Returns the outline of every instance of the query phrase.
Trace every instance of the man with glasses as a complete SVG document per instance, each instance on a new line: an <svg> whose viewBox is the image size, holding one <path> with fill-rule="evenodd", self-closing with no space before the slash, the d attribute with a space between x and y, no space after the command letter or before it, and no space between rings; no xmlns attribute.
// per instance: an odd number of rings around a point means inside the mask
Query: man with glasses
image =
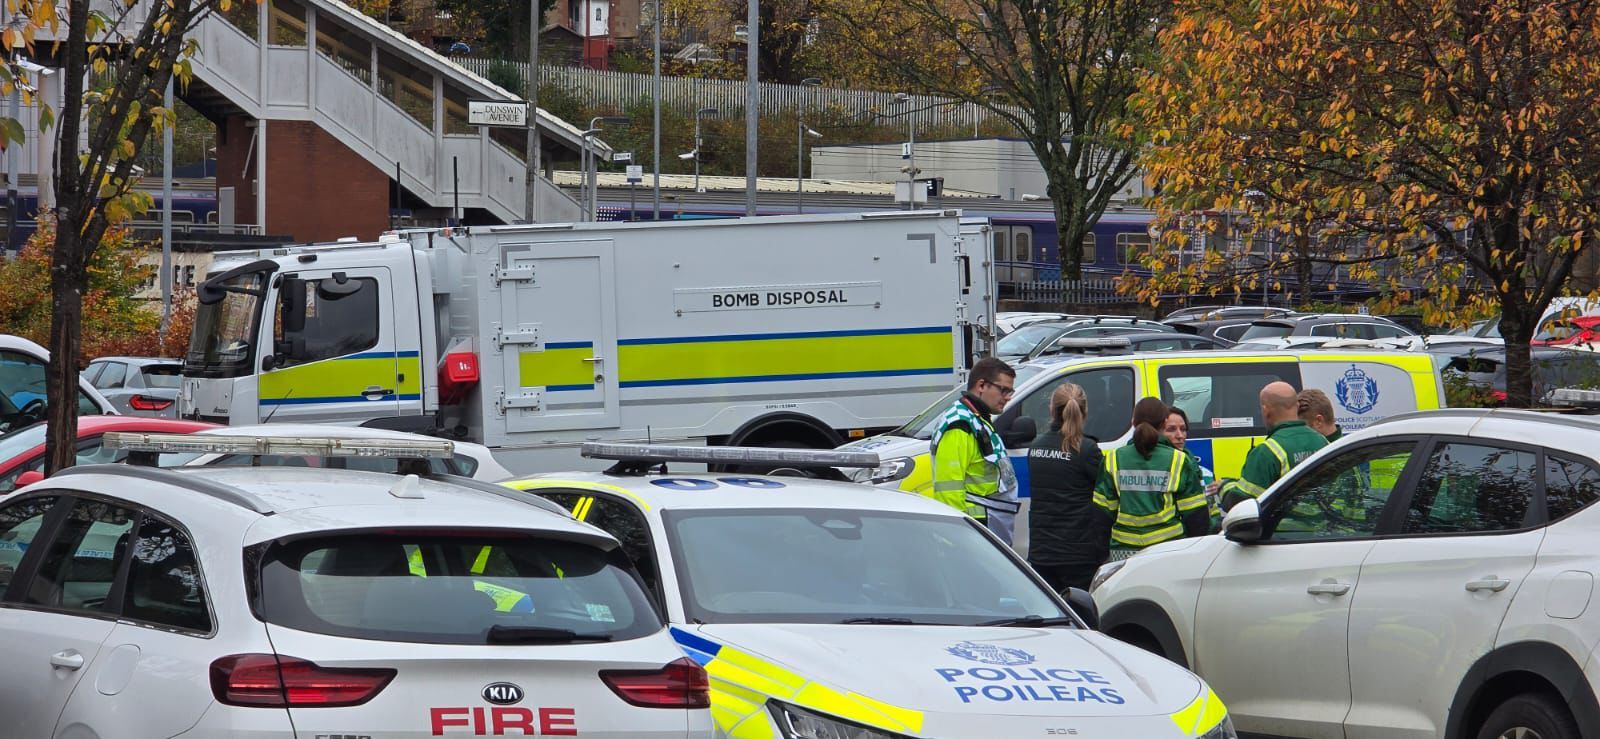
<svg viewBox="0 0 1600 739"><path fill-rule="evenodd" d="M977 362L970 373L967 390L944 415L931 440L931 462L933 470L932 497L983 522L1006 543L1011 544L1015 516L1019 509L1016 477L1003 443L992 422L992 416L1001 412L1015 391L1015 370L999 359L988 357Z"/></svg>

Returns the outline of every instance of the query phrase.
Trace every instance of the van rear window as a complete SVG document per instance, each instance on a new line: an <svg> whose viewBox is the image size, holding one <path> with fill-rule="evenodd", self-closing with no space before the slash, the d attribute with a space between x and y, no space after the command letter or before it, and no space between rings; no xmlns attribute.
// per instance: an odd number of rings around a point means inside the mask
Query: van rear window
<svg viewBox="0 0 1600 739"><path fill-rule="evenodd" d="M627 640L652 634L663 628L620 550L608 552L586 544L485 530L446 531L403 530L318 536L270 544L265 549L255 607L268 623L308 632L363 639L423 643L482 644L524 644Z"/></svg>

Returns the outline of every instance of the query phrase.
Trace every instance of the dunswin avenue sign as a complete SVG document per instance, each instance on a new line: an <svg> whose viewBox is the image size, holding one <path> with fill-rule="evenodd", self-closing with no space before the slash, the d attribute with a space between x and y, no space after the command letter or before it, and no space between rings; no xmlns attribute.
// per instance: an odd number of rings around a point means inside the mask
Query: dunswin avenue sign
<svg viewBox="0 0 1600 739"><path fill-rule="evenodd" d="M526 102L506 101L475 101L468 103L468 116L470 125L479 126L508 127L518 127L525 128L528 124L528 107Z"/></svg>

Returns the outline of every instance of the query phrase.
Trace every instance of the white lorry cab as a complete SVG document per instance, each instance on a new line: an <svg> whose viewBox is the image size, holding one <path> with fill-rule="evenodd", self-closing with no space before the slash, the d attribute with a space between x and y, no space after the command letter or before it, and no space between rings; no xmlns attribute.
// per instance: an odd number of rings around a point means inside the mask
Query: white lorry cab
<svg viewBox="0 0 1600 739"><path fill-rule="evenodd" d="M672 222L549 224L403 232L373 242L321 244L219 254L214 273L204 282L179 400L182 416L235 425L269 422L327 422L415 431L486 444L513 473L574 467L582 441L648 440L696 444L827 448L897 426L962 382L970 362L988 351L995 289L986 254L987 224L963 220L956 210Z"/></svg>

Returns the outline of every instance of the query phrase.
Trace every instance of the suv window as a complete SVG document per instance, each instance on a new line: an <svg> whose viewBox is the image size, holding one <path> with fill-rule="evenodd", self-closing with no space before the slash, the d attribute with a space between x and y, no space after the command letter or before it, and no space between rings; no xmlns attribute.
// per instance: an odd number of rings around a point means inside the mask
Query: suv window
<svg viewBox="0 0 1600 739"><path fill-rule="evenodd" d="M252 596L268 624L340 637L428 644L516 644L635 639L660 630L660 620L630 573L622 552L608 552L587 544L492 530L427 530L319 536L269 544L263 557L261 591Z"/></svg>
<svg viewBox="0 0 1600 739"><path fill-rule="evenodd" d="M1383 512L1416 448L1415 441L1400 441L1362 447L1331 458L1270 499L1263 529L1272 541L1306 541L1348 539L1375 535Z"/></svg>
<svg viewBox="0 0 1600 739"><path fill-rule="evenodd" d="M127 372L127 365L119 362L107 362L104 369L97 377L93 384L100 389L110 389L123 387Z"/></svg>
<svg viewBox="0 0 1600 739"><path fill-rule="evenodd" d="M1402 532L1409 534L1450 534L1516 530L1526 526L1536 486L1536 452L1463 443L1444 443L1435 448L1412 497Z"/></svg>
<svg viewBox="0 0 1600 739"><path fill-rule="evenodd" d="M1184 410L1190 421L1190 438L1258 436L1268 433L1260 412L1260 390L1268 384L1280 380L1289 383L1298 390L1302 384L1298 366L1291 362L1208 365L1194 364L1164 366L1159 371L1162 400Z"/></svg>
<svg viewBox="0 0 1600 739"><path fill-rule="evenodd" d="M1041 434L1050 428L1049 399L1054 390L1065 383L1075 383L1083 388L1088 402L1088 415L1084 433L1102 442L1111 442L1120 438L1130 428L1135 396L1134 372L1128 367L1107 367L1067 373L1033 391L1021 401L1020 413L1034 419Z"/></svg>
<svg viewBox="0 0 1600 739"><path fill-rule="evenodd" d="M282 353L284 367L350 355L372 348L377 344L379 332L379 283L374 278L352 278L337 288L338 295L332 291L335 283L332 277L321 280L311 279L305 282L305 324L303 330L281 336L288 351ZM327 283L330 290L318 289L322 283Z"/></svg>
<svg viewBox="0 0 1600 739"><path fill-rule="evenodd" d="M0 600L6 599L8 589L24 556L37 537L47 515L57 502L56 497L29 499L0 509Z"/></svg>
<svg viewBox="0 0 1600 739"><path fill-rule="evenodd" d="M77 612L115 612L115 608L108 608L107 598L126 551L135 516L132 511L102 501L82 499L75 502L54 539L50 541L40 568L29 584L24 603Z"/></svg>
<svg viewBox="0 0 1600 739"><path fill-rule="evenodd" d="M121 615L129 619L197 632L210 632L211 620L200 572L192 544L186 534L170 523L148 516L141 521L137 539L133 547L123 607Z"/></svg>
<svg viewBox="0 0 1600 739"><path fill-rule="evenodd" d="M538 494L569 509L575 517L600 528L618 539L624 551L637 569L647 588L660 595L660 578L653 550L647 521L633 505L606 496L580 491L557 491L533 490Z"/></svg>
<svg viewBox="0 0 1600 739"><path fill-rule="evenodd" d="M1547 520L1555 521L1590 505L1600 498L1600 472L1588 464L1546 453L1544 475L1547 510Z"/></svg>

